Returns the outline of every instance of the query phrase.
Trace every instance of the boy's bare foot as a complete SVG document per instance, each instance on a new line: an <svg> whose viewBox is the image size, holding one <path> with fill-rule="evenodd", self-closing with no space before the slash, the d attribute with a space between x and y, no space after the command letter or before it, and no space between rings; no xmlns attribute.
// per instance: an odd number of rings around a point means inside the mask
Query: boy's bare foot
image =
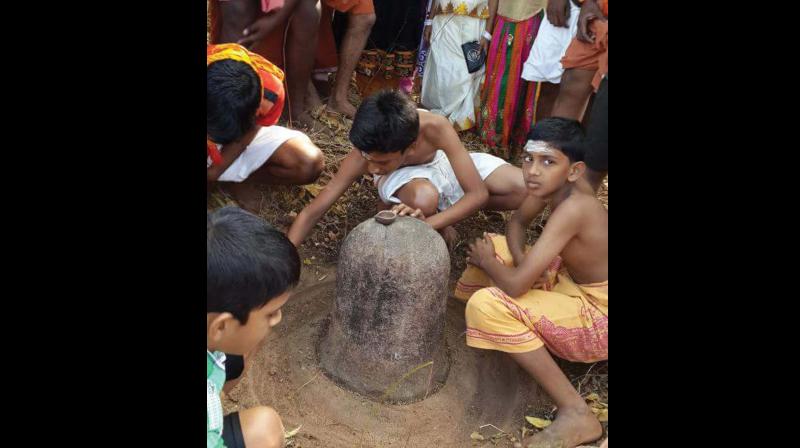
<svg viewBox="0 0 800 448"><path fill-rule="evenodd" d="M559 410L556 420L549 426L540 432L528 438L521 443L524 448L573 448L583 443L594 441L600 438L602 434L602 426L592 412L587 407L583 409L567 409Z"/></svg>
<svg viewBox="0 0 800 448"><path fill-rule="evenodd" d="M340 113L348 118L352 119L356 113L356 109L346 98L342 100L337 100L332 95L328 102L328 110Z"/></svg>
<svg viewBox="0 0 800 448"><path fill-rule="evenodd" d="M449 251L453 250L457 242L459 235L457 231L451 226L447 226L446 228L442 229L441 234L447 245Z"/></svg>

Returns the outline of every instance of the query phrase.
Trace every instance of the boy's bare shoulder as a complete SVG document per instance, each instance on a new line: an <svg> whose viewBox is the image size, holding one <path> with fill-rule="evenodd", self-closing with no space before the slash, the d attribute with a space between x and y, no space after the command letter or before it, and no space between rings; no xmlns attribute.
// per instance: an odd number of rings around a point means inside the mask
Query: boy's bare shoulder
<svg viewBox="0 0 800 448"><path fill-rule="evenodd" d="M552 211L551 217L548 221L549 222L558 217L557 221L567 220L572 221L593 221L607 216L607 211L599 200L592 195L580 191L576 191L567 198Z"/></svg>
<svg viewBox="0 0 800 448"><path fill-rule="evenodd" d="M426 137L431 136L431 137L440 135L443 130L447 128L452 128L452 126L446 117L427 111L421 110L419 111L420 117L420 126L422 131Z"/></svg>

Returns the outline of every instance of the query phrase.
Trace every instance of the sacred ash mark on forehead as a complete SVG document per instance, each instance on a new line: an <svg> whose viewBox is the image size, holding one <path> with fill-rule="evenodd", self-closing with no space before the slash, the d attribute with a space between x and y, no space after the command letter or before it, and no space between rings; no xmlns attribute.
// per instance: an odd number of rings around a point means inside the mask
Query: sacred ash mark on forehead
<svg viewBox="0 0 800 448"><path fill-rule="evenodd" d="M555 155L555 152L551 146L547 142L539 140L528 140L524 148L525 151L531 154L549 155L551 156Z"/></svg>

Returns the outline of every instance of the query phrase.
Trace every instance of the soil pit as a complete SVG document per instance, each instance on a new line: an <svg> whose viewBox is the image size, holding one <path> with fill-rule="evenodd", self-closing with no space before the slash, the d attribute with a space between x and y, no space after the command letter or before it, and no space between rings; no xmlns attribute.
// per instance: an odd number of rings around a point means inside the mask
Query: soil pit
<svg viewBox="0 0 800 448"><path fill-rule="evenodd" d="M226 412L262 405L273 406L281 416L287 431L303 426L292 440L292 447L425 447L513 446L510 435L518 432L524 424L526 409L532 403L547 406L541 398L540 389L510 358L501 353L469 348L464 344L464 304L448 297L445 328L445 336L450 368L444 385L422 401L403 405L383 404L341 388L320 370L316 350L318 338L326 323L335 295L335 266L318 267L305 269L298 289L283 310L283 320L249 362L246 374L224 402ZM487 437L484 442L472 441L469 435L478 430ZM488 436L506 431L508 436L491 441ZM401 381L406 372L397 372L397 380Z"/></svg>

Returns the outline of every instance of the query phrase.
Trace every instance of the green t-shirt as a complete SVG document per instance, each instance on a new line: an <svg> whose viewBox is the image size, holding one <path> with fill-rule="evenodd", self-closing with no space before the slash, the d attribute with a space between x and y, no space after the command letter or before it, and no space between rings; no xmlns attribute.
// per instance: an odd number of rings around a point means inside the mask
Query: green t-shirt
<svg viewBox="0 0 800 448"><path fill-rule="evenodd" d="M221 352L216 352L212 353L207 350L207 448L225 448L222 438L223 420L223 411L220 396L225 380L225 355Z"/></svg>

